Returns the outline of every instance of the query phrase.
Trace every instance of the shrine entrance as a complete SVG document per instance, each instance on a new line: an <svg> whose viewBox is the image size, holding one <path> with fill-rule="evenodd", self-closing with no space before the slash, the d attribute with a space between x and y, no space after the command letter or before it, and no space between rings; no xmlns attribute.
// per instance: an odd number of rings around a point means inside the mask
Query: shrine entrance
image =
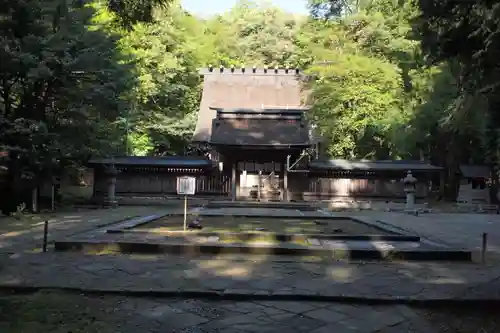
<svg viewBox="0 0 500 333"><path fill-rule="evenodd" d="M284 200L284 189L283 185L284 175L284 166L282 161L260 162L239 161L236 168L237 178L237 190L236 197L241 200L264 201L280 201Z"/></svg>
<svg viewBox="0 0 500 333"><path fill-rule="evenodd" d="M297 149L278 149L267 146L258 148L244 147L238 146L236 147L220 146L216 148L224 163L224 170L231 173L231 200L269 201L288 201L290 198L288 191L288 173L286 169L286 162L288 154L292 154L295 156L301 152Z"/></svg>

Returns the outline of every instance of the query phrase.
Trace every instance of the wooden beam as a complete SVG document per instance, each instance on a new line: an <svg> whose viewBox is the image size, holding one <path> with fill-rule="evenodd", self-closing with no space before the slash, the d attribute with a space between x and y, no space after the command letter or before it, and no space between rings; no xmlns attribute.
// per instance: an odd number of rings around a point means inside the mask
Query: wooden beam
<svg viewBox="0 0 500 333"><path fill-rule="evenodd" d="M236 161L232 161L232 166L231 185L231 189L232 201L235 201L236 199L236 171L237 163Z"/></svg>
<svg viewBox="0 0 500 333"><path fill-rule="evenodd" d="M288 173L286 165L286 163L284 163L282 164L283 176L283 199L286 203L287 202L289 201L288 184Z"/></svg>

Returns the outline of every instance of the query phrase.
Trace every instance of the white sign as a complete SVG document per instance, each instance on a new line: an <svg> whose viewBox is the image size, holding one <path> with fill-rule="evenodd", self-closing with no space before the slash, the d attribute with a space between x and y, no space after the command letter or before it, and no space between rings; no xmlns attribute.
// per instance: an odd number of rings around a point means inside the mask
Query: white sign
<svg viewBox="0 0 500 333"><path fill-rule="evenodd" d="M196 184L196 179L197 178L193 177L183 176L185 177L178 177L177 180L177 194L182 195L193 195L195 194Z"/></svg>

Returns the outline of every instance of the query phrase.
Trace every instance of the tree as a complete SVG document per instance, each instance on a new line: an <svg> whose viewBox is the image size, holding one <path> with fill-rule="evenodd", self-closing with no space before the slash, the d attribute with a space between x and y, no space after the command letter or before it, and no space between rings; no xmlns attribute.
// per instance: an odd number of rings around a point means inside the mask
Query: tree
<svg viewBox="0 0 500 333"><path fill-rule="evenodd" d="M397 121L401 116L401 108L400 97L402 93L401 77L397 67L383 61L361 55L338 55L332 65L319 65L311 67L311 72L320 78L312 86L311 101L313 106L312 113L315 121L324 137L328 140L328 153L332 156L346 158L370 158L387 159L394 156L397 152L388 140L387 134L391 126L391 121Z"/></svg>
<svg viewBox="0 0 500 333"><path fill-rule="evenodd" d="M196 45L189 43L196 34L194 30L198 27L192 25L197 24L178 7L172 6L168 12L159 11L155 19L155 24L136 24L133 31L129 32L122 40L122 45L134 56L138 79L132 98L128 120L128 126L132 129L130 139L132 153L141 155L150 154L183 154L186 150L194 128L201 93L200 84L201 80L197 72L199 64L196 53Z"/></svg>
<svg viewBox="0 0 500 333"><path fill-rule="evenodd" d="M132 29L133 25L140 22L152 22L155 8L167 8L172 2L172 0L107 0L107 6L111 12L116 14L117 21L123 26L129 29Z"/></svg>
<svg viewBox="0 0 500 333"><path fill-rule="evenodd" d="M123 109L123 96L133 82L133 72L125 55L120 53L116 43L118 38L107 31L102 17L96 16L100 9L99 4L81 5L77 3L70 3L62 10L59 1L45 2L28 0L19 2L3 1L0 14L4 17L1 22L0 77L0 150L9 152L7 185L14 194L24 178L35 182L68 166L86 161L90 155L112 153L121 146L120 140L122 136L116 122ZM21 199L13 195L13 201L7 204L7 212Z"/></svg>
<svg viewBox="0 0 500 333"><path fill-rule="evenodd" d="M200 51L204 53L202 61L206 64L221 64L225 66L240 66L244 64L248 66L296 66L299 62L296 50L295 37L300 28L302 21L300 17L295 17L277 8L270 6L260 6L250 1L242 1L225 14L207 20L205 33L200 41Z"/></svg>
<svg viewBox="0 0 500 333"><path fill-rule="evenodd" d="M480 119L483 126L476 130L480 136L476 141L482 142L482 150L486 152L482 160L489 163L495 171L493 179L492 194L492 199L496 200L500 151L500 134L498 130L500 123L500 115L498 111L500 104L499 93L500 81L498 77L500 67L497 61L500 43L499 31L500 13L500 4L488 1L460 2L448 0L444 1L419 0L421 14L416 22L416 26L422 40L423 49L433 63L444 61L455 63L457 68L456 74L459 93L456 98L450 118L450 124L455 131L459 131L464 124L461 120L473 118Z"/></svg>

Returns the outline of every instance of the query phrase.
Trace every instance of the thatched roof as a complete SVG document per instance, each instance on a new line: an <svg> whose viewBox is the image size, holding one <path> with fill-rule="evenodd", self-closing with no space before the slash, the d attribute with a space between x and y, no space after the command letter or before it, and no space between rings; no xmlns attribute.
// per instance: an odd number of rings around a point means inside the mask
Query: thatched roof
<svg viewBox="0 0 500 333"><path fill-rule="evenodd" d="M212 121L216 116L216 111L212 108L257 110L268 109L299 109L304 106L302 102L303 98L301 80L303 76L300 72L294 69L278 69L246 68L231 69L209 68L200 70L200 74L204 75L203 93L199 111L197 124L193 138L194 142L210 142L212 133Z"/></svg>

